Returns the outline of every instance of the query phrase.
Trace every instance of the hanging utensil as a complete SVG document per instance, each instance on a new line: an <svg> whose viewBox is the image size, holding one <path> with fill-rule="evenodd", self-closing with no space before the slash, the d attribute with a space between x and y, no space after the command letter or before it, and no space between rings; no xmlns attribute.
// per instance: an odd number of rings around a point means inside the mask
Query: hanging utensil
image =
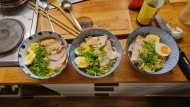
<svg viewBox="0 0 190 107"><path fill-rule="evenodd" d="M61 6L64 10L69 11L69 12L71 15L73 19L73 20L77 26L80 31L83 31L79 23L74 16L71 10L71 7L72 3L66 0L64 0L61 5Z"/></svg>
<svg viewBox="0 0 190 107"><path fill-rule="evenodd" d="M49 3L59 9L68 20L80 31L81 30L77 28L79 27L66 15L64 11L61 7L58 1L56 0L48 0Z"/></svg>
<svg viewBox="0 0 190 107"><path fill-rule="evenodd" d="M84 1L88 1L86 0L68 0L73 4L78 3ZM49 9L54 9L55 8L52 4L51 6L50 4ZM63 1L64 0L58 0L58 1L60 5ZM40 0L39 4L41 7L42 4Z"/></svg>
<svg viewBox="0 0 190 107"><path fill-rule="evenodd" d="M48 18L48 20L50 24L50 26L53 32L55 32L54 28L52 24L52 22L48 13L49 8L49 4L48 0L40 0L42 4L41 7L45 9L46 14Z"/></svg>

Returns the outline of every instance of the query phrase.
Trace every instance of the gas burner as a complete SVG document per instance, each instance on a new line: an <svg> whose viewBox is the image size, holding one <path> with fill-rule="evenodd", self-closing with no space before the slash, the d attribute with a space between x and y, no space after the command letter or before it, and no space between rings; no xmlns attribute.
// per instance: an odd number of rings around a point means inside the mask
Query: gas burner
<svg viewBox="0 0 190 107"><path fill-rule="evenodd" d="M19 21L15 19L2 19L4 20L0 20L0 25L4 25L2 26L0 26L0 54L5 54L10 52L14 50L19 46L22 41L24 37L24 31L23 24Z"/></svg>

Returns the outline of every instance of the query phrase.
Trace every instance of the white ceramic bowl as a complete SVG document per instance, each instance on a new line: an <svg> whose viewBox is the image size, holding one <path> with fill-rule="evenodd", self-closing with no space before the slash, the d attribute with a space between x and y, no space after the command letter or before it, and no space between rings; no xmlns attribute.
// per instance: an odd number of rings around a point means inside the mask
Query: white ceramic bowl
<svg viewBox="0 0 190 107"><path fill-rule="evenodd" d="M60 74L66 67L68 63L69 51L68 44L64 38L60 35L54 32L47 31L43 31L32 35L25 40L21 45L19 49L18 56L18 60L20 67L24 73L28 76L33 78L42 80L45 79L49 79L54 77ZM25 57L27 56L28 52L27 50L31 43L36 43L43 39L45 39L46 38L52 38L61 39L61 40L66 47L67 53L66 51L67 55L67 56L65 64L57 73L48 77L40 77L33 74L24 63Z"/></svg>
<svg viewBox="0 0 190 107"><path fill-rule="evenodd" d="M73 41L71 45L69 53L70 54L69 56L71 57L69 57L72 64L76 71L82 75L90 78L101 78L107 76L115 71L116 69L119 65L121 61L122 57L122 49L119 41L111 32L101 29L91 29L87 30L83 32L80 33ZM93 76L89 75L86 73L75 64L74 59L75 59L77 55L75 54L75 50L78 46L79 44L86 40L84 39L89 36L89 35L93 37L99 36L101 35L105 35L103 34L107 34L108 38L112 39L114 41L117 52L121 55L117 58L115 63L110 71L102 75L98 76Z"/></svg>
<svg viewBox="0 0 190 107"><path fill-rule="evenodd" d="M145 26L147 27L141 27L135 30L128 36L126 44L126 54L129 61L132 66L137 70L145 74L163 74L171 71L176 65L179 59L179 49L177 44L175 40L172 35L167 32L166 31L159 28L150 26ZM171 51L169 56L168 56L166 61L163 66L163 68L153 73L150 73L140 69L133 64L130 59L128 51L129 47L131 43L134 39L135 38L139 35L146 35L149 34L153 34L157 35L160 39L160 42L166 44L168 47L169 45L170 51Z"/></svg>

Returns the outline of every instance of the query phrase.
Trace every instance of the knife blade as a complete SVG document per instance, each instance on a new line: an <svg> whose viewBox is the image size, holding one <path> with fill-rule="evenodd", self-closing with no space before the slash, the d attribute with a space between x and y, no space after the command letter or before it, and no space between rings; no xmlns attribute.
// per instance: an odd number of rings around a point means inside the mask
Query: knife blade
<svg viewBox="0 0 190 107"><path fill-rule="evenodd" d="M72 4L84 1L87 1L85 0L69 0ZM54 9L55 7L51 5L50 4L49 9ZM43 5L43 3L39 1L39 6L42 7ZM65 0L58 0L58 1L61 6L61 3Z"/></svg>
<svg viewBox="0 0 190 107"><path fill-rule="evenodd" d="M82 1L86 1L84 0L69 0L72 4L77 3Z"/></svg>
<svg viewBox="0 0 190 107"><path fill-rule="evenodd" d="M179 59L178 64L180 68L188 80L190 80L190 62L187 58L185 54L180 48L179 45L178 47L180 51ZM171 34L167 26L166 25L166 24L159 13L155 16L155 19L154 20L157 26Z"/></svg>

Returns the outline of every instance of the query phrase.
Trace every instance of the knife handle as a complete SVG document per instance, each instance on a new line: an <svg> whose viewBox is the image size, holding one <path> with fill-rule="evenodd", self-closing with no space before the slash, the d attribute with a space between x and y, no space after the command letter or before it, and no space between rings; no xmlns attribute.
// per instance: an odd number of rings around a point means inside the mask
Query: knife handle
<svg viewBox="0 0 190 107"><path fill-rule="evenodd" d="M183 53L181 50L179 59L178 64L180 68L185 75L188 80L190 80L190 63L185 54L184 55L184 51Z"/></svg>

